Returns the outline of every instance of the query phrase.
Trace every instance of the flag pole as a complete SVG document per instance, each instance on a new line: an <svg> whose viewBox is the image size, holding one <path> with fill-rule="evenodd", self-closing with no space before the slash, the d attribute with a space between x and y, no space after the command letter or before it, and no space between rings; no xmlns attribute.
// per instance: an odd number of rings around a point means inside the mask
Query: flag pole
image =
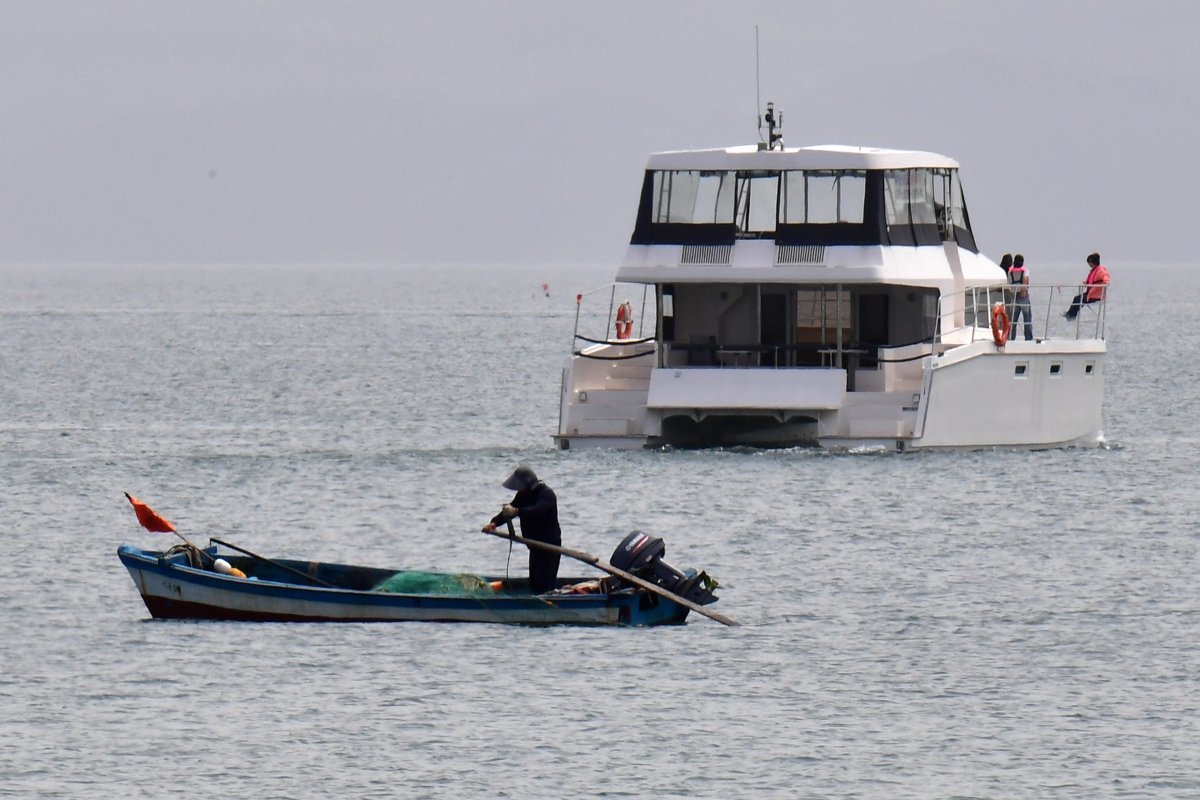
<svg viewBox="0 0 1200 800"><path fill-rule="evenodd" d="M123 493L134 508L139 523L148 530L152 532L172 532L187 545L193 548L197 547L176 530L173 524L153 511L150 507L127 492Z"/></svg>

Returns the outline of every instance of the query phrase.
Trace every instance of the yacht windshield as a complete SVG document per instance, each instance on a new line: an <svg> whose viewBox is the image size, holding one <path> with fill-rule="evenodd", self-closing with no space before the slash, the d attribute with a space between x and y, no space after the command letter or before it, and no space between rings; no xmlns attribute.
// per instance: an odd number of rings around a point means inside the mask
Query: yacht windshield
<svg viewBox="0 0 1200 800"><path fill-rule="evenodd" d="M918 168L881 170L648 170L632 244L725 245L742 238L774 239L778 245L937 245L952 240L967 250L977 251L956 169Z"/></svg>

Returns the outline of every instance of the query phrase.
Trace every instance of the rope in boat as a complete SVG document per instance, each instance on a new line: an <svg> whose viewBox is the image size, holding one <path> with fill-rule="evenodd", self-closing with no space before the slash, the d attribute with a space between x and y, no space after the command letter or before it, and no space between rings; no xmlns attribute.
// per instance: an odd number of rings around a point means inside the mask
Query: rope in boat
<svg viewBox="0 0 1200 800"><path fill-rule="evenodd" d="M169 558L182 553L186 554L189 566L196 569L204 569L204 558L207 557L210 561L214 561L208 554L201 551L199 547L189 542L174 545L164 553L165 557Z"/></svg>

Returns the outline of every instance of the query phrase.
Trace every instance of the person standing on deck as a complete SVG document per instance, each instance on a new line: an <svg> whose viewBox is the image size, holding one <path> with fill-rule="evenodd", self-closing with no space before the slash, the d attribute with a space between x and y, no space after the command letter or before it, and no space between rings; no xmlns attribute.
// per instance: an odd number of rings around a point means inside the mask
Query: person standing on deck
<svg viewBox="0 0 1200 800"><path fill-rule="evenodd" d="M502 484L504 488L516 491L516 496L482 529L487 532L494 532L497 525L519 517L522 537L561 547L561 531L558 519L556 495L550 487L540 480L528 465L522 464ZM560 555L530 546L529 551L529 576L532 594L540 594L552 591L556 586Z"/></svg>
<svg viewBox="0 0 1200 800"><path fill-rule="evenodd" d="M1024 263L1023 255L1018 254L1013 257L1012 264L1009 270L1009 282L1015 292L1013 306L1014 310L1011 325L1010 338L1015 339L1018 321L1024 314L1024 337L1026 341L1032 341L1034 337L1031 315L1031 304L1028 287L1029 283L1029 275Z"/></svg>
<svg viewBox="0 0 1200 800"><path fill-rule="evenodd" d="M1081 292L1073 298L1072 305L1064 314L1066 318L1072 320L1076 318L1083 305L1104 300L1106 295L1106 291L1110 278L1108 270L1101 265L1098 253L1092 253L1086 258L1090 268Z"/></svg>

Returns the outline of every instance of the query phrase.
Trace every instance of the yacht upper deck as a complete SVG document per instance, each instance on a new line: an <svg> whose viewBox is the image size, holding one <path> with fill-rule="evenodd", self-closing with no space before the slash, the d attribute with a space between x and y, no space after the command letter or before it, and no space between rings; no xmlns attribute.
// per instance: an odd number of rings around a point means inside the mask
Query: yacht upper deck
<svg viewBox="0 0 1200 800"><path fill-rule="evenodd" d="M957 161L935 153L837 145L791 148L761 145L658 153L650 156L644 177L627 265L643 263L637 250L660 245L722 249L699 255L710 263L725 261L746 240L768 240L780 247L890 247L912 248L950 243L971 254L978 253L962 190Z"/></svg>

